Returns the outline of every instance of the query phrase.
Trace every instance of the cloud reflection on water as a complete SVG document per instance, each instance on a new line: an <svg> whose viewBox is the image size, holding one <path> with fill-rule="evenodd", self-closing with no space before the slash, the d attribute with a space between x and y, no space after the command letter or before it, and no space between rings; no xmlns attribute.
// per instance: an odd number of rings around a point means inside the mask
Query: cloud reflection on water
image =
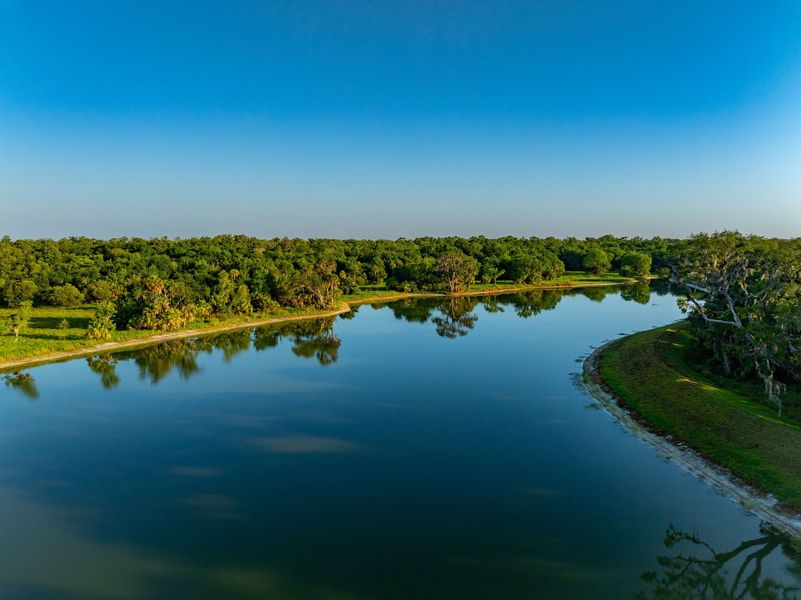
<svg viewBox="0 0 801 600"><path fill-rule="evenodd" d="M249 443L256 447L270 452L284 454L309 454L354 452L364 450L363 446L353 442L337 438L311 435L291 435L287 436L263 437L252 439Z"/></svg>

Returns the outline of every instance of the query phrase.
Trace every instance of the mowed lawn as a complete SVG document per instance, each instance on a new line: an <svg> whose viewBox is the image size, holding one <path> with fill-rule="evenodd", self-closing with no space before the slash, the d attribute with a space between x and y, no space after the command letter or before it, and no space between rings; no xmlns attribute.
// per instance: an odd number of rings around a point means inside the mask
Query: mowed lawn
<svg viewBox="0 0 801 600"><path fill-rule="evenodd" d="M602 353L599 364L601 378L611 391L652 429L682 441L710 460L725 467L749 484L772 494L786 506L801 510L801 426L794 420L778 417L775 409L768 406L761 385L733 382L721 377L702 374L696 363L689 362L690 335L688 326L683 323L636 334L614 342ZM785 400L790 406L790 412L797 414L798 390L789 391Z"/></svg>
<svg viewBox="0 0 801 600"><path fill-rule="evenodd" d="M88 323L94 313L94 306L87 305L78 307L36 307L32 310L30 324L20 335L18 341L5 330L0 337L0 360L20 358L53 352L72 350L99 343L97 340L87 340L85 336ZM130 331L116 331L110 341L120 341L147 337L160 332ZM0 321L4 321L17 311L13 309L0 309ZM59 329L58 324L65 319L69 325L69 329Z"/></svg>

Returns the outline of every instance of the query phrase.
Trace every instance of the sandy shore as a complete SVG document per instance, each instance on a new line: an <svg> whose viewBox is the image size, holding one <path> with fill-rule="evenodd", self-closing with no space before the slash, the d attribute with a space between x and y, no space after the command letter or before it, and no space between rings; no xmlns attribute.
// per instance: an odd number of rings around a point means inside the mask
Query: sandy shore
<svg viewBox="0 0 801 600"><path fill-rule="evenodd" d="M801 516L782 509L774 498L755 489L740 480L731 473L703 458L687 446L656 434L649 430L635 419L627 408L604 388L598 370L598 361L602 350L612 342L607 342L593 351L583 362L584 385L587 392L601 404L625 429L647 443L662 457L680 466L710 485L721 494L727 496L747 511L757 516L786 534L801 541Z"/></svg>

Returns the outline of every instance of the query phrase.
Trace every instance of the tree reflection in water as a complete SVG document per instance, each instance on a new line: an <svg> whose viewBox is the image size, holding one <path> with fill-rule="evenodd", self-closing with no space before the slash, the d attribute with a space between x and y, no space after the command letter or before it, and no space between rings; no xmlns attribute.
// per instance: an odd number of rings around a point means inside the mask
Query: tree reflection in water
<svg viewBox="0 0 801 600"><path fill-rule="evenodd" d="M307 358L316 357L319 363L324 366L329 365L337 361L339 348L342 341L333 333L334 318L310 321L302 322L293 334L294 344L292 350L295 355Z"/></svg>
<svg viewBox="0 0 801 600"><path fill-rule="evenodd" d="M120 355L121 360L132 359L139 368L140 379L149 379L152 384L156 384L176 369L182 379L187 380L201 371L197 363L197 358L207 340L200 339L185 339L173 340L156 345L143 348L137 351Z"/></svg>
<svg viewBox="0 0 801 600"><path fill-rule="evenodd" d="M373 305L375 309L379 309L388 308L394 315L397 319L401 319L408 322L424 324L428 322L439 303L435 300L422 298L418 299L405 299L389 303Z"/></svg>
<svg viewBox="0 0 801 600"><path fill-rule="evenodd" d="M101 385L105 389L110 390L114 388L119 384L120 380L116 372L117 359L115 355L99 355L87 357L86 360L89 369L100 376Z"/></svg>
<svg viewBox="0 0 801 600"><path fill-rule="evenodd" d="M14 372L16 373L2 376L3 383L8 386L19 391L25 396L31 400L35 400L39 398L39 393L34 378L30 373L20 372Z"/></svg>
<svg viewBox="0 0 801 600"><path fill-rule="evenodd" d="M588 287L579 289L579 293L585 297L595 302L601 302L605 298L608 293L609 288L603 287L599 287L592 286Z"/></svg>
<svg viewBox="0 0 801 600"><path fill-rule="evenodd" d="M482 298L482 306L483 310L489 314L500 313L504 312L505 310L503 303L499 301L498 296L494 296L489 298Z"/></svg>
<svg viewBox="0 0 801 600"><path fill-rule="evenodd" d="M201 371L198 361L199 354L220 350L225 362L229 362L237 355L251 348L260 351L277 347L282 340L292 340L292 353L301 358L316 358L320 365L330 365L337 362L341 341L334 333L335 318L301 320L276 325L230 332L211 336L173 340L131 351L90 356L86 360L88 368L99 376L101 385L106 389L114 389L120 382L116 366L121 362L132 360L139 368L140 377L155 384L176 370L183 379L188 379ZM437 335L451 339L467 335L476 325L479 317L473 312L480 304L486 313L502 312L510 306L520 318L530 318L544 311L554 310L564 296L581 295L600 302L608 294L620 294L623 299L647 304L653 291L660 295L668 293L667 286L646 283L624 287L596 287L571 290L539 290L499 296L467 296L446 298L419 298L374 305L376 309L389 309L399 319L422 324L433 322ZM38 398L39 394L32 376L24 373L3 376L3 381L32 399Z"/></svg>
<svg viewBox="0 0 801 600"><path fill-rule="evenodd" d="M781 584L763 574L763 560L778 549L794 563L786 569L801 582L801 550L788 538L769 525L763 523L760 527L760 537L744 541L735 547L725 551L718 551L701 539L697 533L687 533L670 525L666 533L664 543L666 547L681 549L677 554L656 558L662 570L645 572L642 577L651 589L638 595L639 598L702 598L725 599L757 598L776 599L801 598L799 587Z"/></svg>
<svg viewBox="0 0 801 600"><path fill-rule="evenodd" d="M387 308L398 318L409 322L422 323L432 322L435 326L435 332L440 336L452 339L467 335L476 325L479 317L472 312L480 304L487 314L504 312L510 306L518 317L526 319L556 308L564 296L580 295L600 303L607 295L618 294L625 300L646 304L650 298L653 284L643 282L630 286L610 286L582 288L570 290L547 289L492 296L471 296L451 297L444 301L437 299L408 299L375 306L376 309Z"/></svg>
<svg viewBox="0 0 801 600"><path fill-rule="evenodd" d="M640 304L648 304L651 296L651 288L647 281L641 281L634 284L622 287L620 291L621 296L624 300L628 300L636 302Z"/></svg>
<svg viewBox="0 0 801 600"><path fill-rule="evenodd" d="M478 318L475 314L471 312L478 303L473 297L453 297L439 306L440 315L432 318L431 321L436 325L436 332L439 336L451 339L467 335L468 331L473 329Z"/></svg>
<svg viewBox="0 0 801 600"><path fill-rule="evenodd" d="M544 311L554 310L561 300L568 293L557 290L536 290L531 292L516 294L512 295L508 303L513 307L518 317L526 319L537 315Z"/></svg>
<svg viewBox="0 0 801 600"><path fill-rule="evenodd" d="M294 322L280 326L241 330L213 336L172 340L133 351L91 356L86 359L89 369L100 377L101 385L106 389L113 389L121 382L117 372L118 363L131 360L139 367L140 378L156 384L172 372L176 372L185 380L202 371L198 361L200 354L221 351L225 362L229 362L237 355L251 348L260 351L276 347L284 339L292 340L292 352L299 357L316 358L321 365L329 365L336 362L341 341L333 332L334 318ZM34 390L31 380L21 376L7 383L21 388L26 384L30 395Z"/></svg>

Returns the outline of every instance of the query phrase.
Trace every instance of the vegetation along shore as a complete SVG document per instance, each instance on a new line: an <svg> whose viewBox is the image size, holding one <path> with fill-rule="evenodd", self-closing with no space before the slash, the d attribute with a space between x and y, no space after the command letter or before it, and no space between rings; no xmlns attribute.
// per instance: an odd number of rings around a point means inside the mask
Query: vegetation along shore
<svg viewBox="0 0 801 600"><path fill-rule="evenodd" d="M204 330L321 314L336 310L344 302L400 297L406 294L455 294L622 282L648 277L652 270L665 273L674 243L668 240L605 237L585 240L546 238L428 238L388 240L264 239L242 236L219 236L211 238L172 239L156 238L25 240L0 239L0 362L112 343L131 343L173 332Z"/></svg>
<svg viewBox="0 0 801 600"><path fill-rule="evenodd" d="M692 333L684 322L632 335L610 342L595 350L585 361L584 373L587 389L623 426L648 443L660 454L684 467L739 503L785 532L801 538L801 426L796 420L777 416L773 407L767 405L764 390L755 383L726 381L694 366ZM793 389L786 399L793 407L800 406L801 394Z"/></svg>
<svg viewBox="0 0 801 600"><path fill-rule="evenodd" d="M661 451L711 482L716 487L783 528L801 535L801 343L801 256L797 240L773 241L726 232L719 234L694 236L672 259L670 278L681 295L679 303L689 317L673 325L632 335L609 343L594 352L585 362L585 380L591 393L626 425Z"/></svg>
<svg viewBox="0 0 801 600"><path fill-rule="evenodd" d="M182 329L165 332L157 330L135 330L113 331L108 341L101 342L87 337L87 329L96 309L91 305L75 307L36 307L31 310L30 325L18 340L9 335L0 338L0 372L88 355L125 349L177 339L292 321L330 317L349 312L353 306L398 300L415 297L452 297L521 292L549 289L571 289L603 286L636 284L639 280L612 274L595 275L583 273L569 273L550 283L524 286L502 285L478 285L474 289L451 293L425 292L399 292L373 287L342 297L337 307L327 310L312 308L276 311L195 322ZM0 309L0 316L13 313L13 309ZM70 324L69 328L58 328L58 324L65 320Z"/></svg>

